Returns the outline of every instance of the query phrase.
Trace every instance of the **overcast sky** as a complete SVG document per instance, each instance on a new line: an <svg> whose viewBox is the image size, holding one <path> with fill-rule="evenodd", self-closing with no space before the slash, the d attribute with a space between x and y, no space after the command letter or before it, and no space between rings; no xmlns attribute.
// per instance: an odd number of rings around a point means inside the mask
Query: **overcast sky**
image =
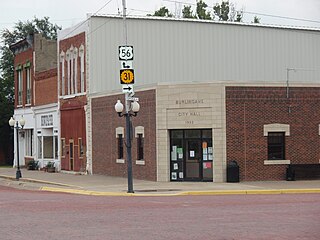
<svg viewBox="0 0 320 240"><path fill-rule="evenodd" d="M30 0L26 1L20 0L1 0L0 29L11 28L14 24L20 20L24 21L32 19L35 16L39 18L46 16L50 17L50 21L59 25L65 28L69 27L85 19L88 13L95 13L100 9L99 14L117 14L119 9L122 13L122 0ZM261 19L261 23L272 24L298 26L306 26L320 28L320 0L229 0L236 5L236 9L244 8L244 22L251 22L256 14ZM173 13L184 5L191 4L195 5L196 0L176 0L184 3L179 6L179 4L175 4L173 0L126 0L129 15L145 15L153 12L163 6L166 6ZM214 6L217 2L221 3L221 0L204 0L210 7ZM264 16L271 15L292 18L290 19ZM293 19L304 19L310 21L298 21Z"/></svg>

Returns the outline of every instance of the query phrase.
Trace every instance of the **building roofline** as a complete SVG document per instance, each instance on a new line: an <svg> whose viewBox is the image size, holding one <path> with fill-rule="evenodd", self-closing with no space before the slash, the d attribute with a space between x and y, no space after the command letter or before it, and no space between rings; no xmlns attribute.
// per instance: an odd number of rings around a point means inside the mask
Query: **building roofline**
<svg viewBox="0 0 320 240"><path fill-rule="evenodd" d="M25 38L9 46L9 49L13 52L15 52L15 50L20 48L24 46L32 47L33 44L34 34L33 32L32 34L30 34Z"/></svg>
<svg viewBox="0 0 320 240"><path fill-rule="evenodd" d="M164 17L144 16L127 16L127 19L149 20L172 21L187 22L204 23L215 24L230 25L234 25L252 27L272 28L277 29L298 30L308 31L312 31L320 33L320 28L312 27L306 27L294 26L282 25L255 23L232 22L227 21L207 20L195 19L179 18L181 19L174 18ZM109 18L122 19L123 17L118 15L100 14L96 14L88 17L89 19L92 18L98 17L105 18Z"/></svg>

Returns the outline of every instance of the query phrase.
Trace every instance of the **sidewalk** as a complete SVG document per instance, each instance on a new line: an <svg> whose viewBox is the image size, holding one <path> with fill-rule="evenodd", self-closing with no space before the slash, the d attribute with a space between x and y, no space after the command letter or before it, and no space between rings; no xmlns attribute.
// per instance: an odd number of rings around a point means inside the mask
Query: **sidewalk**
<svg viewBox="0 0 320 240"><path fill-rule="evenodd" d="M271 194L294 193L320 193L320 180L304 181L274 181L252 182L228 183L198 182L158 182L139 180L133 179L134 194L127 193L127 178L113 177L102 175L81 175L66 173L49 173L41 171L29 171L25 169L21 169L22 177L18 182L15 178L16 168L0 168L0 180L5 181L10 185L25 185L27 189L29 186L39 190L61 192L65 192L90 195L129 196L150 196L191 195L207 195L230 194Z"/></svg>

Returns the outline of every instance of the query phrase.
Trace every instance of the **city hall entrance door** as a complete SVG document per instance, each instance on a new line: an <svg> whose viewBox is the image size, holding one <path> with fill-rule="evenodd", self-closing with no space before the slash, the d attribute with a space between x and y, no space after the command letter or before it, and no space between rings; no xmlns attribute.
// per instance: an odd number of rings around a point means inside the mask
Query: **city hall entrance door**
<svg viewBox="0 0 320 240"><path fill-rule="evenodd" d="M213 164L214 152L212 144L212 129L188 129L184 130L170 130L170 181L213 181Z"/></svg>
<svg viewBox="0 0 320 240"><path fill-rule="evenodd" d="M200 138L195 140L187 140L185 141L186 145L186 149L185 168L185 180L188 180L193 181L191 180L197 181L201 180L201 174L200 174L202 158L201 160L201 142Z"/></svg>

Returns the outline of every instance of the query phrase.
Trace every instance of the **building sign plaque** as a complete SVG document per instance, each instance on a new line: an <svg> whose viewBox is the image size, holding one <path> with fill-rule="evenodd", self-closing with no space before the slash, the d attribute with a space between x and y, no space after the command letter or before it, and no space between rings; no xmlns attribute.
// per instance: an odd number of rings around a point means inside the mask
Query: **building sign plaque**
<svg viewBox="0 0 320 240"><path fill-rule="evenodd" d="M53 114L49 114L47 115L42 115L41 118L41 126L44 127L53 126Z"/></svg>

